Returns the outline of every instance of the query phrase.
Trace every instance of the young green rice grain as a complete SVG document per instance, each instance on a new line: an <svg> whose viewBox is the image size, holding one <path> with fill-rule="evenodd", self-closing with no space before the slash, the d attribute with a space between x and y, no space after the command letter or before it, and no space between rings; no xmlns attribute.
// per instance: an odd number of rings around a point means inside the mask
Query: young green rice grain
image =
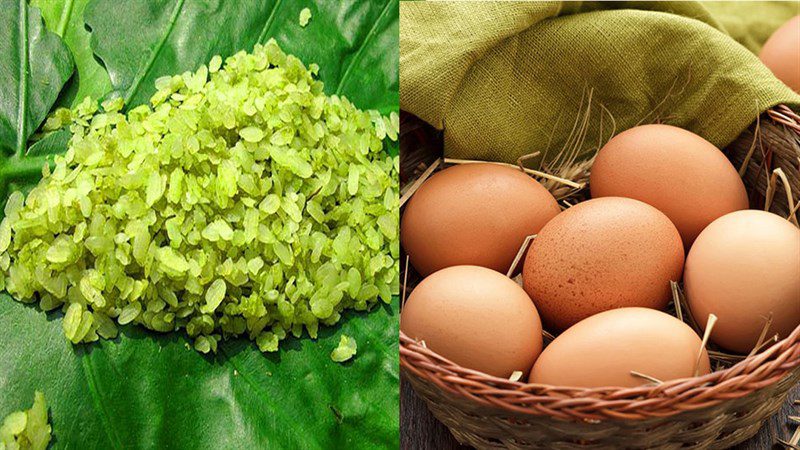
<svg viewBox="0 0 800 450"><path fill-rule="evenodd" d="M51 427L48 422L47 408L43 394L39 391L35 392L33 405L29 410L13 412L6 417L0 425L0 450L45 450L50 442L51 434Z"/></svg>
<svg viewBox="0 0 800 450"><path fill-rule="evenodd" d="M345 335L340 336L340 341L337 347L332 351L331 355L331 359L336 362L344 362L352 358L356 354L357 350L357 343L352 337Z"/></svg>
<svg viewBox="0 0 800 450"><path fill-rule="evenodd" d="M134 323L162 333L184 328L199 352L215 351L220 338L245 335L263 351L275 351L287 334L316 336L319 325L334 325L346 309L368 310L380 299L387 303L398 289L398 158L387 155L384 139L397 140L399 122L396 112L385 118L375 111L360 111L344 98L325 95L314 64L306 68L296 57L284 54L273 40L249 53L241 52L224 61L217 56L194 73L159 78L151 103L123 112L119 98L98 105L87 99L74 110L59 110L46 122L46 131L69 124L73 135L66 153L55 158L55 166L25 198L19 191L10 195L0 227L0 282L19 302L37 302L45 310L62 309L64 333L73 344L117 336L117 324Z"/></svg>
<svg viewBox="0 0 800 450"><path fill-rule="evenodd" d="M302 27L306 27L310 20L312 15L310 10L309 8L305 8L300 11L299 18L299 25Z"/></svg>

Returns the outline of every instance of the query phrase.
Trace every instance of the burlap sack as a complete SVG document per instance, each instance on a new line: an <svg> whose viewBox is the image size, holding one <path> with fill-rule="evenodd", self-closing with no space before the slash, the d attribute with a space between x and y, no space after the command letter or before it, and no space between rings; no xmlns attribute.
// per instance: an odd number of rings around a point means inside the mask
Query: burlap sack
<svg viewBox="0 0 800 450"><path fill-rule="evenodd" d="M551 158L564 144L576 145L575 126L586 124L579 150L587 158L613 130L620 131L640 123L660 121L689 129L722 148L733 140L763 111L779 103L800 106L800 97L773 76L754 54L775 29L800 11L799 2L563 2L444 2L401 2L400 71L401 107L445 131L445 152L448 157L513 162L518 156L549 148ZM585 117L590 92L591 108Z"/></svg>

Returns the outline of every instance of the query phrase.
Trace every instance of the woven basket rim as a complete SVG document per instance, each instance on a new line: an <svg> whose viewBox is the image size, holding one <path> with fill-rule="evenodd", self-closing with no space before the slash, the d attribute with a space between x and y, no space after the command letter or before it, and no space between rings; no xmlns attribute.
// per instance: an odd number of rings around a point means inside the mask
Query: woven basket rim
<svg viewBox="0 0 800 450"><path fill-rule="evenodd" d="M730 367L701 376L671 380L655 385L646 385L632 388L616 387L585 388L528 383L495 377L475 370L463 367L443 357L400 331L400 365L402 369L431 382L454 395L470 398L480 404L525 414L554 416L564 419L594 420L615 419L627 420L669 416L683 412L714 406L726 400L743 397L780 380L795 370L800 370L800 325L791 335L759 353L744 359Z"/></svg>
<svg viewBox="0 0 800 450"><path fill-rule="evenodd" d="M476 405L495 409L498 415L509 412L538 416L547 416L568 420L594 421L599 420L640 420L666 417L689 411L711 407L731 399L740 398L773 384L795 372L800 373L800 324L790 335L756 354L749 356L729 367L700 376L666 381L657 385L646 385L632 388L616 387L586 388L537 384L501 378L463 367L447 359L400 331L400 367L405 375L413 374L458 397L471 399ZM800 116L787 106L779 105L767 111L768 118L800 135Z"/></svg>

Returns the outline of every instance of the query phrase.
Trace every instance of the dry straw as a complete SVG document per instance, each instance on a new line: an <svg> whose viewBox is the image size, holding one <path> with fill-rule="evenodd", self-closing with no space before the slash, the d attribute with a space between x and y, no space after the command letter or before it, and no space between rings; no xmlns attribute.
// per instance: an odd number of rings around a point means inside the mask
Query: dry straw
<svg viewBox="0 0 800 450"><path fill-rule="evenodd" d="M436 417L446 425L460 442L482 449L607 449L630 448L677 449L724 449L743 441L756 433L765 419L780 409L789 391L800 379L800 326L783 339L769 335L772 317L764 317L765 324L757 344L749 356L731 354L709 344L707 350L715 372L686 379L663 381L639 372L632 373L648 382L637 388L578 388L522 383L518 376L502 379L459 366L400 332L400 363L402 372ZM796 225L800 202L800 117L786 106L779 106L767 112L726 149L726 154L739 171L755 205L783 216ZM545 162L538 170L524 167L525 158L518 162L521 169L537 178L567 207L585 199L591 160L580 161L588 153L584 149L592 98L589 90L566 145L550 158L547 151L540 155ZM401 167L410 152L416 164L405 168L406 174L414 172L416 181L423 180L445 164L470 162L438 159L435 153L429 155L413 154L420 149L428 153L441 145L408 141L401 157ZM707 344L714 318L701 330L688 308L679 283L672 282L672 313L703 335L703 348ZM789 448L799 448L799 431L779 442ZM525 250L535 236L528 236L508 274L518 265ZM418 279L407 266L403 282L412 286ZM612 116L600 105L600 117L613 124ZM404 193L407 200L419 186L421 181ZM599 149L604 141L602 137L589 151ZM435 132L426 136L426 140L441 138ZM434 168L418 161L436 161ZM554 337L544 331L545 341ZM657 121L664 120L653 110ZM782 188L786 195L775 195Z"/></svg>

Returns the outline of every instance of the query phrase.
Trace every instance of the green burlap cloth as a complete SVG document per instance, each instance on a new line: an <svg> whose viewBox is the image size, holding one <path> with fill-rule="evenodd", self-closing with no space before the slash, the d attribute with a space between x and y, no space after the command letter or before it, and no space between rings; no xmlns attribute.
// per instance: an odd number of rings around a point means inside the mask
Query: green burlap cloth
<svg viewBox="0 0 800 450"><path fill-rule="evenodd" d="M735 139L760 113L779 103L800 106L800 97L773 76L755 55L772 32L800 11L800 2L442 2L400 2L400 60L401 108L444 130L447 157L513 162L519 156L547 148L558 149L565 145L578 117L578 129L586 128L580 151L588 156L603 138L608 138L613 122L618 132L640 123L663 122L689 129L722 148Z"/></svg>

